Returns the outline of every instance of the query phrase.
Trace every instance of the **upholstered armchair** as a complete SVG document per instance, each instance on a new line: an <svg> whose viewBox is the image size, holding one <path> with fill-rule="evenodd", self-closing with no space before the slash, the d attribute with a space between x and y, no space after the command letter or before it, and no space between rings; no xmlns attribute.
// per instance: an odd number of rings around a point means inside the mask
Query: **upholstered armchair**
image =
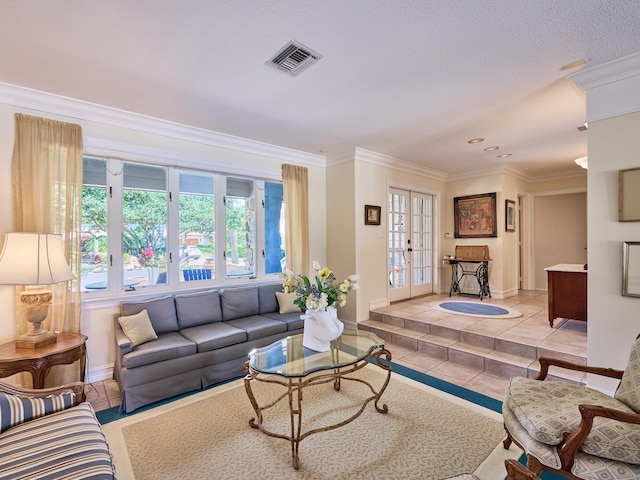
<svg viewBox="0 0 640 480"><path fill-rule="evenodd" d="M524 451L527 457L527 467L538 476L545 469L571 479L607 479L616 480L640 478L640 340L636 339L632 349L628 365L624 371L605 368L583 366L563 361L540 358L541 369L537 379L518 377L512 378L503 403L503 416L507 437L503 446L508 449L512 441ZM565 382L545 380L550 366L554 366L619 379L620 383L613 397L582 385Z"/></svg>

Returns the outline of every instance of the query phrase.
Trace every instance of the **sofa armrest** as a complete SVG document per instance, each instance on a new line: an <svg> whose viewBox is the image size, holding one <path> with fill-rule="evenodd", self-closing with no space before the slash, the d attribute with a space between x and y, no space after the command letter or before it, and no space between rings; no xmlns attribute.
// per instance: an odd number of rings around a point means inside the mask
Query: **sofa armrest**
<svg viewBox="0 0 640 480"><path fill-rule="evenodd" d="M570 370L579 371L617 379L621 379L623 374L623 370L619 370L608 368L586 366L562 360L545 357L541 357L539 360L541 368L536 380L544 380L548 373L549 366L555 366Z"/></svg>
<svg viewBox="0 0 640 480"><path fill-rule="evenodd" d="M75 382L56 387L40 389L32 389L13 386L3 382L0 382L0 392L27 397L39 397L62 393L73 392L75 395L75 406L83 401L84 401L84 392L85 384L82 382Z"/></svg>
<svg viewBox="0 0 640 480"><path fill-rule="evenodd" d="M114 315L114 333L116 345L120 350L120 354L123 355L132 351L131 342L129 338L125 335L120 324L118 320L119 315Z"/></svg>

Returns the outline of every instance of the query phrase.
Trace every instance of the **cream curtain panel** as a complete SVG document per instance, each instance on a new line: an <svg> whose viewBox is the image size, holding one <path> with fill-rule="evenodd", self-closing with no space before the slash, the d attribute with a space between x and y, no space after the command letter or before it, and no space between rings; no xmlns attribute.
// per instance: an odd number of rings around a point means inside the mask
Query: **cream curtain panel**
<svg viewBox="0 0 640 480"><path fill-rule="evenodd" d="M304 167L282 164L283 189L285 209L286 251L285 255L287 268L296 274L308 274L309 262L309 237L308 204L308 169Z"/></svg>
<svg viewBox="0 0 640 480"><path fill-rule="evenodd" d="M80 279L80 240L83 154L82 131L79 125L72 124L20 114L15 114L15 140L12 167L12 177L14 216L14 231L23 232L56 233L62 235L65 255L77 279ZM48 331L80 332L80 293L75 280L52 286L54 294L53 304L44 326ZM17 291L17 333L22 336L29 328L21 308Z"/></svg>

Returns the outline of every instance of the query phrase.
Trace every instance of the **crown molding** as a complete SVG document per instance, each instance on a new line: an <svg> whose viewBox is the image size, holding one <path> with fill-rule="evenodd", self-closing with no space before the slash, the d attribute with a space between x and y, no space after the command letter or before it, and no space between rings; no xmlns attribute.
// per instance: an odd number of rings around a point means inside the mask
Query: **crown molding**
<svg viewBox="0 0 640 480"><path fill-rule="evenodd" d="M448 174L444 172L432 169L409 162L398 159L394 157L364 149L356 146L355 150L354 159L368 163L409 173L444 182L448 180Z"/></svg>
<svg viewBox="0 0 640 480"><path fill-rule="evenodd" d="M587 122L596 121L628 114L640 111L640 97L637 93L640 89L640 53L635 53L613 61L577 72L567 77L572 81L587 92Z"/></svg>
<svg viewBox="0 0 640 480"><path fill-rule="evenodd" d="M640 75L640 52L638 52L612 61L576 72L568 76L569 79L584 89L589 90L610 84Z"/></svg>
<svg viewBox="0 0 640 480"><path fill-rule="evenodd" d="M182 124L102 105L92 103L59 95L0 82L0 103L22 108L70 118L80 121L89 121L177 139L257 155L265 156L309 166L325 166L325 156L300 151Z"/></svg>

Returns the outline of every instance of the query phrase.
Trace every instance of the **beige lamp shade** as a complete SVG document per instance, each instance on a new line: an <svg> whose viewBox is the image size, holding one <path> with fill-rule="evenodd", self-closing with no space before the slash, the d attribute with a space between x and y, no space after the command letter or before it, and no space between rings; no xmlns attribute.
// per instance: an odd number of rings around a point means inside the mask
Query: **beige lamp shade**
<svg viewBox="0 0 640 480"><path fill-rule="evenodd" d="M0 284L7 285L49 285L71 280L74 276L65 258L62 243L62 236L57 234L33 233L7 233L5 239L3 249L0 255Z"/></svg>

